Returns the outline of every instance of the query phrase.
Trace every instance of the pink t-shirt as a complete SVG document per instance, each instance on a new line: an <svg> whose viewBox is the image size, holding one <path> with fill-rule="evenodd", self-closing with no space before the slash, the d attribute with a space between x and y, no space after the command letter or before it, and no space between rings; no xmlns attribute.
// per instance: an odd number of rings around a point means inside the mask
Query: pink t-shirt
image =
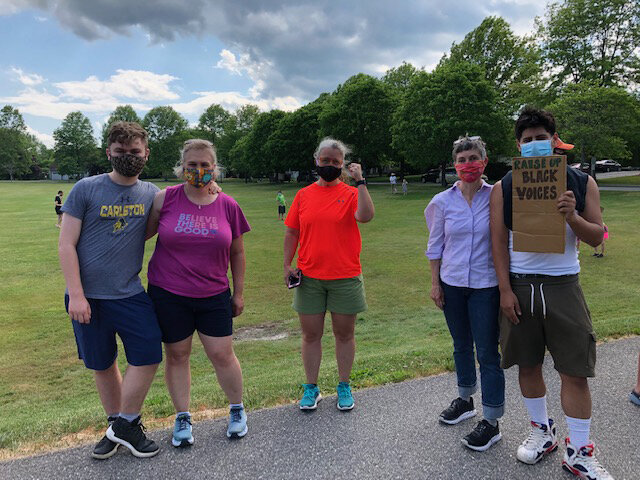
<svg viewBox="0 0 640 480"><path fill-rule="evenodd" d="M153 255L148 266L148 282L178 295L196 298L210 297L226 291L229 287L228 272L232 240L249 231L250 227L240 207L234 199L221 192L212 204L199 206L191 202L184 192L184 185L167 187L164 203L159 216L158 237Z"/></svg>

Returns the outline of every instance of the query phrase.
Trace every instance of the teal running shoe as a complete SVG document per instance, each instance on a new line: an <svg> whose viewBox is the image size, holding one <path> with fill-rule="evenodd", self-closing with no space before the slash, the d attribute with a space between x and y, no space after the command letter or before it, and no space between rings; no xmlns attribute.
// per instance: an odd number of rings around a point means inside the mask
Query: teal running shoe
<svg viewBox="0 0 640 480"><path fill-rule="evenodd" d="M337 408L344 411L353 409L354 405L354 400L352 396L350 386L348 382L339 382L337 389L338 399L337 404Z"/></svg>
<svg viewBox="0 0 640 480"><path fill-rule="evenodd" d="M189 413L182 413L176 416L172 440L172 445L175 447L184 447L193 445L194 441L192 434L192 421Z"/></svg>
<svg viewBox="0 0 640 480"><path fill-rule="evenodd" d="M247 423L247 416L245 412L244 408L231 408L230 411L229 422L227 432L227 438L241 438L245 436L248 430Z"/></svg>
<svg viewBox="0 0 640 480"><path fill-rule="evenodd" d="M302 410L316 410L318 403L322 398L317 385L311 384L303 384L304 392L303 396L299 403L299 408Z"/></svg>

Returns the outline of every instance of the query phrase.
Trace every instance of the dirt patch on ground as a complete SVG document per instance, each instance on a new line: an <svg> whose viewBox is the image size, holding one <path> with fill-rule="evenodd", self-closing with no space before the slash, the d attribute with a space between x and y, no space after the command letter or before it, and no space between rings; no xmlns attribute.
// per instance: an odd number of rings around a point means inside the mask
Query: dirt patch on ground
<svg viewBox="0 0 640 480"><path fill-rule="evenodd" d="M234 341L266 341L281 340L287 338L290 333L282 329L282 325L273 323L274 324L265 324L256 326L239 328L234 333Z"/></svg>

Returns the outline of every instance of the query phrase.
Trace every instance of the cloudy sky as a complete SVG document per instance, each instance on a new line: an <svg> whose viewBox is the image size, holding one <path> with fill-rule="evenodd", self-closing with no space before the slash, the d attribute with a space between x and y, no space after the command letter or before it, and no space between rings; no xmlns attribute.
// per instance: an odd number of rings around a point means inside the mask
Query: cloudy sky
<svg viewBox="0 0 640 480"><path fill-rule="evenodd" d="M215 102L231 110L247 103L257 104L263 111L273 108L292 110L333 89L353 74L361 72L380 76L388 69L406 61L430 70L450 47L489 15L502 15L519 35L531 31L535 16L543 13L545 2L538 0L353 0L349 1L323 0L0 0L0 105L11 104L21 111L31 131L51 147L53 131L70 111L80 110L92 120L96 134L111 111L119 104L132 104L141 117L156 105L171 105L191 122L196 122L203 109Z"/></svg>

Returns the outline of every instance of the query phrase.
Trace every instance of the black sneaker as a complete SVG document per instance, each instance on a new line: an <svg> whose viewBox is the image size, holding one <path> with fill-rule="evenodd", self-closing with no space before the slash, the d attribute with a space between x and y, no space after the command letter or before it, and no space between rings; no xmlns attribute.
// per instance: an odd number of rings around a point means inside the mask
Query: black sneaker
<svg viewBox="0 0 640 480"><path fill-rule="evenodd" d="M491 447L492 445L501 440L501 436L498 424L495 426L491 425L487 420L484 419L479 422L471 433L467 435L462 439L462 443L470 449L478 451L485 451Z"/></svg>
<svg viewBox="0 0 640 480"><path fill-rule="evenodd" d="M469 402L466 401L459 397L453 400L448 408L441 412L439 419L442 423L453 425L458 423L466 419L473 417L477 414L476 410L474 409L473 398L471 397Z"/></svg>
<svg viewBox="0 0 640 480"><path fill-rule="evenodd" d="M146 429L142 423L140 416L130 422L119 416L118 418L108 429L106 435L108 439L119 444L123 445L129 449L134 456L141 457L151 457L158 454L159 448L155 442L147 438L145 434Z"/></svg>
<svg viewBox="0 0 640 480"><path fill-rule="evenodd" d="M98 459L106 459L114 455L117 451L119 444L115 443L108 439L105 434L95 446L92 453L92 457ZM113 417L108 417L108 422L109 426L119 417L111 416Z"/></svg>

